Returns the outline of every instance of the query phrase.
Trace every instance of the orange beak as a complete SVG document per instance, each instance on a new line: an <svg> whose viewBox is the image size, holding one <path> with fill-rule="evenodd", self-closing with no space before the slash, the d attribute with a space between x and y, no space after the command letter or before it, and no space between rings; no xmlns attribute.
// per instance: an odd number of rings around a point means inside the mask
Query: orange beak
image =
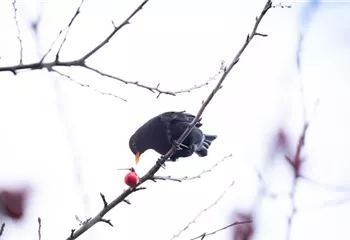
<svg viewBox="0 0 350 240"><path fill-rule="evenodd" d="M135 161L136 165L138 165L140 156L141 155L138 151L138 153L136 153L135 157Z"/></svg>

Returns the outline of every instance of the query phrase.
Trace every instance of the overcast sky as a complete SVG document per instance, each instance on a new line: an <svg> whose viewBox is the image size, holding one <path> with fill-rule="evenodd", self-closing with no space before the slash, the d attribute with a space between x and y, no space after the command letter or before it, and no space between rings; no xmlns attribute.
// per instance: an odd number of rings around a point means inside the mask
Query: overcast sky
<svg viewBox="0 0 350 240"><path fill-rule="evenodd" d="M248 208L254 202L258 183L256 168L263 172L271 190L280 196L276 199L265 199L261 204L257 221L259 225L257 239L285 239L287 219L291 211L289 193L292 173L286 164L277 164L264 169L265 163L271 154L275 133L281 128L286 130L294 148L303 126L303 109L300 94L301 82L304 87L305 118L311 120L304 153L307 160L305 175L324 184L343 185L350 184L348 160L350 111L348 105L350 40L350 5L344 2L309 5L301 1L289 2L293 8L272 8L263 20L258 32L270 35L266 38L256 37L225 81L224 85L203 114L203 131L220 136L212 145L206 158L193 157L167 164L166 170L161 169L158 175L171 175L175 177L194 176L213 165L227 155L233 155L200 179L183 182L146 182L147 190L132 194L129 198L131 205L120 204L105 216L114 223L114 228L100 222L78 239L170 239L200 212L211 204L235 181L218 204L209 210L178 238L185 240L230 224L235 209ZM116 169L134 166L134 157L128 147L129 136L146 120L164 111L183 110L195 114L215 84L215 80L203 88L175 96L157 95L133 85L127 85L77 67L58 69L80 83L89 84L92 88L82 87L59 75L45 71L28 71L15 75L1 71L0 104L1 113L0 136L1 152L0 187L30 185L32 190L25 219L18 224L6 219L4 238L11 240L37 239L37 217L42 217L42 239L66 239L71 229L79 227L75 215L82 220L95 215L103 207L99 192L103 193L110 202L126 189L123 179L126 173ZM222 60L228 65L245 40L266 1L261 0L238 1L220 0L186 0L170 1L151 0L137 16L87 62L91 66L129 81L135 81L165 90L176 91L204 83L218 72ZM290 239L343 239L347 236L349 208L347 204L325 207L322 203L350 198L346 192L335 193L313 185L300 185L298 203L302 211L296 215ZM67 25L81 1L17 1L24 64L39 61L55 39L59 31ZM72 27L60 55L61 61L78 59L102 41L113 29L112 21L119 25L142 1L85 0L80 13ZM18 64L20 51L12 2L7 0L0 3L0 62L1 66ZM146 173L159 156L152 150L142 155L137 171L140 176ZM232 231L227 229L207 239L231 239ZM31 31L30 24L40 17L37 36ZM103 95L93 89L114 94L127 100L126 102L112 96ZM54 59L54 54L48 56L47 61ZM302 42L298 45L301 34Z"/></svg>

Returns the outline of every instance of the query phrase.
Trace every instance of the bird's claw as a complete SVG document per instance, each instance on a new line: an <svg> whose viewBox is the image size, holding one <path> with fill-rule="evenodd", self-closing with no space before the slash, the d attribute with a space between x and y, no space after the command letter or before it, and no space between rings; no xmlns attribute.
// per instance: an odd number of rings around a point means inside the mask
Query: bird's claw
<svg viewBox="0 0 350 240"><path fill-rule="evenodd" d="M173 145L175 146L176 150L183 150L182 146L183 147L188 149L189 147L183 144L178 142L177 140L173 140Z"/></svg>
<svg viewBox="0 0 350 240"><path fill-rule="evenodd" d="M158 159L156 163L158 166L164 169L165 169L166 165L165 167L165 163L161 163L161 159Z"/></svg>

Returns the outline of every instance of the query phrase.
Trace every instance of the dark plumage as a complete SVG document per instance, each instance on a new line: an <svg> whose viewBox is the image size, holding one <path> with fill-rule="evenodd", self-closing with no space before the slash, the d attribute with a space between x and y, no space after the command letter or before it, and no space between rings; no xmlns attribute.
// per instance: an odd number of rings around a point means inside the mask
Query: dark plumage
<svg viewBox="0 0 350 240"><path fill-rule="evenodd" d="M131 137L129 141L129 146L131 150L136 157L136 165L138 162L139 156L150 148L162 155L165 155L170 149L176 142L176 141L182 134L195 117L195 116L184 112L166 112L154 117L141 126ZM179 158L183 158L191 156L194 153L201 157L205 157L208 153L208 149L211 144L217 137L216 135L210 135L204 134L199 128L203 125L199 121L188 136L182 143L177 151L171 156L170 160L175 161Z"/></svg>

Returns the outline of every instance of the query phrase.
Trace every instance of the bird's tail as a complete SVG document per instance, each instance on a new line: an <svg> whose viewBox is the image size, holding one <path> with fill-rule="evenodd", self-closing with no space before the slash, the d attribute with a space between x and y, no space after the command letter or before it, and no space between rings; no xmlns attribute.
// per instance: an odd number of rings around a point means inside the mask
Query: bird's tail
<svg viewBox="0 0 350 240"><path fill-rule="evenodd" d="M196 154L200 157L204 157L208 155L208 150L211 144L217 137L217 135L205 135L204 134L205 138L201 146L196 150Z"/></svg>

